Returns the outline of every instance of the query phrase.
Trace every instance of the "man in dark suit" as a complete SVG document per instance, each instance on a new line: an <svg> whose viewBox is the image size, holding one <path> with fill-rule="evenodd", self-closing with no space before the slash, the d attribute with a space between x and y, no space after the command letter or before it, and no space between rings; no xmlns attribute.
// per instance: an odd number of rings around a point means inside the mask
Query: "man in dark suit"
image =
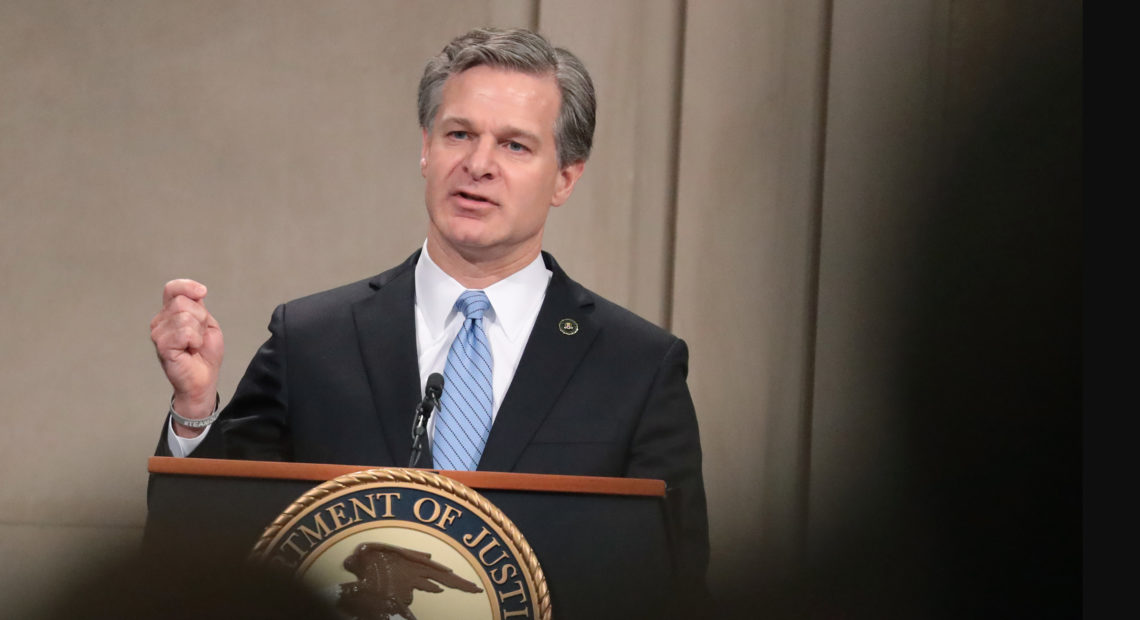
<svg viewBox="0 0 1140 620"><path fill-rule="evenodd" d="M671 487L687 570L703 572L707 557L707 525L697 424L686 381L687 351L684 342L572 281L540 246L549 208L566 202L582 173L592 141L595 100L590 77L576 57L528 31L477 30L457 38L429 62L420 85L419 112L423 138L421 163L429 222L425 245L402 264L375 277L278 306L270 323L271 337L254 357L230 404L219 414L216 384L224 346L219 326L204 306L205 286L186 279L166 284L163 308L152 322L152 338L174 394L159 454L396 466L408 464L412 415L429 374L441 371L446 379L440 412L431 419L431 455L420 464L439 468L661 478Z"/></svg>

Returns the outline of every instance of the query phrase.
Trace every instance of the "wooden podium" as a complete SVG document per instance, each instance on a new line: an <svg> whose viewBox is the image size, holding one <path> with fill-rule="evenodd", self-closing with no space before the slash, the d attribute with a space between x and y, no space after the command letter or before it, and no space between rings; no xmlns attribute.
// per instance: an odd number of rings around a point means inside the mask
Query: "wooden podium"
<svg viewBox="0 0 1140 620"><path fill-rule="evenodd" d="M554 617L560 620L576 618L658 618L685 584L679 584L665 499L665 484L659 480L486 472L433 471L472 488L504 512L521 531L539 559L549 586ZM177 562L178 549L193 545L207 545L220 562L243 562L267 526L296 499L313 487L338 476L371 468L363 466L155 457L149 460L148 514L143 547L150 553L171 553L171 562Z"/></svg>

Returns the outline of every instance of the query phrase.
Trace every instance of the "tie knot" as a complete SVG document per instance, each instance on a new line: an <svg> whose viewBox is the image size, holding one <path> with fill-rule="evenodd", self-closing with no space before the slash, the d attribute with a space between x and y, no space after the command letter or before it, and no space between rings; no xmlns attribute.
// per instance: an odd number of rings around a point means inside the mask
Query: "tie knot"
<svg viewBox="0 0 1140 620"><path fill-rule="evenodd" d="M466 319L482 319L484 313L490 306L489 300L485 293L481 290L469 290L461 294L457 300L455 306L457 310L463 313Z"/></svg>

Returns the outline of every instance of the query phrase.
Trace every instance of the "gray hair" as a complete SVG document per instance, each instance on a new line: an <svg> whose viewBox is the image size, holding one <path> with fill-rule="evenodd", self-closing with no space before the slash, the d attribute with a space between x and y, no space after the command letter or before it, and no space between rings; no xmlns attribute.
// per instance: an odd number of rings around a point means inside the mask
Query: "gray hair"
<svg viewBox="0 0 1140 620"><path fill-rule="evenodd" d="M590 153L595 125L596 98L592 81L586 69L579 59L567 50L553 47L542 35L523 29L504 30L487 28L473 30L454 39L439 54L428 61L418 90L418 112L420 127L430 130L440 104L442 87L448 78L473 67L484 65L535 75L555 77L561 93L561 106L554 130L559 167L586 160Z"/></svg>

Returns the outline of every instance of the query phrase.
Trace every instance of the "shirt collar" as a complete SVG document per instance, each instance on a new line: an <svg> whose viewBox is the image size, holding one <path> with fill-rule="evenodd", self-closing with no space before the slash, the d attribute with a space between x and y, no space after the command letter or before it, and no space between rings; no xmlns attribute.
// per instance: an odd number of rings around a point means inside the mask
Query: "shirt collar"
<svg viewBox="0 0 1140 620"><path fill-rule="evenodd" d="M542 302L552 273L546 266L540 254L530 263L520 270L484 289L492 307L485 316L488 321L501 327L508 338L513 341ZM456 311L454 307L455 302L466 289L453 278L443 271L430 257L425 240L415 271L416 303L433 338L441 335L447 322Z"/></svg>

